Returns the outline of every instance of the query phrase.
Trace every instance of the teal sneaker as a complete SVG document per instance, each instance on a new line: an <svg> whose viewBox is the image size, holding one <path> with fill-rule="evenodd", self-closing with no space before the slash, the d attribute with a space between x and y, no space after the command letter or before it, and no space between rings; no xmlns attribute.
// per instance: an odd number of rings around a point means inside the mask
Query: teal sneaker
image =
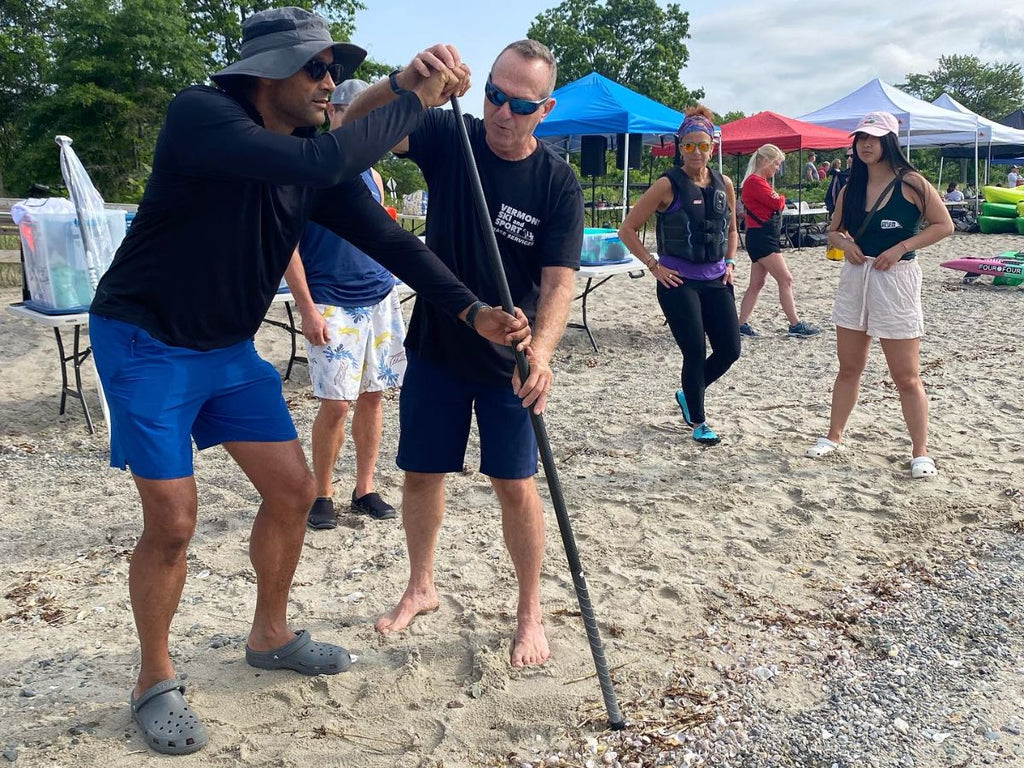
<svg viewBox="0 0 1024 768"><path fill-rule="evenodd" d="M714 445L720 443L720 438L705 422L695 427L693 434L693 439L698 443L704 445Z"/></svg>
<svg viewBox="0 0 1024 768"><path fill-rule="evenodd" d="M685 396L684 391L680 389L676 393L676 400L682 412L682 414L687 425L693 427L694 423L691 418Z"/></svg>

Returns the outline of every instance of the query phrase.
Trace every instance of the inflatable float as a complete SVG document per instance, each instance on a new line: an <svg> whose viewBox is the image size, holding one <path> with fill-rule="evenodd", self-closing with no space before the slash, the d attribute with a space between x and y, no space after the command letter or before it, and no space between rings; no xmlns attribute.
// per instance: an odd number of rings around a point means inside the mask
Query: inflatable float
<svg viewBox="0 0 1024 768"><path fill-rule="evenodd" d="M941 267L973 274L992 275L995 279L994 284L1007 285L1019 285L1024 284L1024 252L1005 252L1005 253L989 257L966 257L943 262Z"/></svg>
<svg viewBox="0 0 1024 768"><path fill-rule="evenodd" d="M1024 200L1024 187L1007 188L992 186L983 186L982 193L985 201L991 203L1003 203L1016 204Z"/></svg>

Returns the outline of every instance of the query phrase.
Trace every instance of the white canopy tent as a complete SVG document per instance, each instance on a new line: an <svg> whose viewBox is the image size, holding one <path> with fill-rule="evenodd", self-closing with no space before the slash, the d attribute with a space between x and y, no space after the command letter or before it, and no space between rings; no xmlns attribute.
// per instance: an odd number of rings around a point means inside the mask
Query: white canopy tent
<svg viewBox="0 0 1024 768"><path fill-rule="evenodd" d="M876 78L839 100L814 112L801 116L800 120L843 130L852 131L863 116L870 111L884 111L893 114L899 122L901 143L909 149L913 146L938 146L931 138L946 134L970 134L972 143L976 142L980 124L975 116L955 112L914 97Z"/></svg>
<svg viewBox="0 0 1024 768"><path fill-rule="evenodd" d="M981 125L979 117L942 107L917 98L879 79L875 78L836 102L799 118L804 121L835 128L852 131L863 116L871 111L884 111L893 114L899 122L901 143L906 147L907 158L911 153L911 147L935 147L950 143L949 137L957 137L967 145L973 145L975 164L975 188L978 188L978 144L989 139L989 131Z"/></svg>
<svg viewBox="0 0 1024 768"><path fill-rule="evenodd" d="M932 102L936 106L975 118L978 122L977 144L987 147L986 160L990 163L994 155L1001 154L1019 155L1024 149L1024 131L1012 128L979 115L957 101L946 92ZM940 146L972 146L975 142L975 137L967 133L946 135ZM939 184L941 189L942 172L944 157L940 157ZM987 183L988 173L988 164L986 164L985 178ZM975 185L978 181L976 172Z"/></svg>

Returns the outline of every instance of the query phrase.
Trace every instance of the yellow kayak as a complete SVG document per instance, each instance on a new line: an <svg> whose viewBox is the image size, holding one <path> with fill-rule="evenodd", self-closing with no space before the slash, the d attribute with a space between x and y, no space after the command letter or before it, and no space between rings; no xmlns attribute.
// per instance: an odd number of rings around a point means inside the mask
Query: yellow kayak
<svg viewBox="0 0 1024 768"><path fill-rule="evenodd" d="M985 201L992 203L1011 203L1015 204L1024 200L1024 187L1007 188L992 186L984 186L982 190Z"/></svg>

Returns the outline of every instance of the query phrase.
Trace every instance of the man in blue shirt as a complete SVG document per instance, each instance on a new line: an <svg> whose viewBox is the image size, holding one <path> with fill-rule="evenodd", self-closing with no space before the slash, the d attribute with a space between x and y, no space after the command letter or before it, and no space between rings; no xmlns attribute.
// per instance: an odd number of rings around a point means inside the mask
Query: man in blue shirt
<svg viewBox="0 0 1024 768"><path fill-rule="evenodd" d="M394 276L356 247L315 223L309 223L285 275L302 319L313 393L321 402L312 429L313 469L317 486L317 497L310 509L307 524L312 529L331 529L337 525L333 494L333 470L345 438L346 417L354 401L352 434L356 457L356 480L351 502L352 511L380 520L396 518L396 510L374 491L374 476L383 426L382 391L400 387L406 369L405 332ZM327 107L331 129L339 128L347 106L357 94L368 87L365 81L354 79L337 86ZM383 200L383 183L377 171L368 168L361 176L378 204Z"/></svg>

